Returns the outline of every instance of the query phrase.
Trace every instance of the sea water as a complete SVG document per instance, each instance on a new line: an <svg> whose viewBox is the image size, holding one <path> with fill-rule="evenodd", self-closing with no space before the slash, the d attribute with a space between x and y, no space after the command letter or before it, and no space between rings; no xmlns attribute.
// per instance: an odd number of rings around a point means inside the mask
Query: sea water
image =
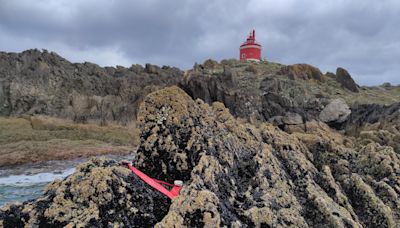
<svg viewBox="0 0 400 228"><path fill-rule="evenodd" d="M20 201L20 202L24 201L38 198L43 192L44 187L50 182L58 179L62 179L69 175L73 173L75 168L69 168L64 170L58 170L54 173L48 172L29 175L21 174L23 175L12 175L4 177L0 177L0 206L10 202L10 203Z"/></svg>
<svg viewBox="0 0 400 228"><path fill-rule="evenodd" d="M6 169L0 169L0 207L7 203L23 202L24 201L38 198L42 194L45 187L48 183L57 179L63 179L73 173L77 165L88 160L89 158L70 160L58 161L50 161L33 164L19 166ZM103 155L102 157L113 159L117 161L122 160L129 160L134 158L134 154L129 154L127 155Z"/></svg>

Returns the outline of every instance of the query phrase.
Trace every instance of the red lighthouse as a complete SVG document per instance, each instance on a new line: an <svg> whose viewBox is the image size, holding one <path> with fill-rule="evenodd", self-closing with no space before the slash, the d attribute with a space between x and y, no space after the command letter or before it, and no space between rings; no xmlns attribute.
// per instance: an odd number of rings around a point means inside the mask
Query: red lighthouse
<svg viewBox="0 0 400 228"><path fill-rule="evenodd" d="M261 45L256 42L255 37L255 30L253 30L249 35L247 39L240 47L240 60L243 61L249 60L256 61L260 61L261 59Z"/></svg>

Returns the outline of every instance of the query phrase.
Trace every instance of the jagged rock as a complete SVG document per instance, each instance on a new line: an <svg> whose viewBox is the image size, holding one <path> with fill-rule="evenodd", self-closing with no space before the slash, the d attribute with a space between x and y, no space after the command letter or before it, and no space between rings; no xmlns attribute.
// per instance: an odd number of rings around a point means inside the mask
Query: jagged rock
<svg viewBox="0 0 400 228"><path fill-rule="evenodd" d="M88 120L102 120L113 121L125 124L135 118L139 104L148 93L166 86L176 85L183 78L183 72L176 68L163 69L153 65L146 65L146 70L141 66L135 65L130 68L118 67L109 67L103 68L91 63L71 63L54 53L36 50L30 50L20 53L8 53L0 52L0 115L4 116L26 114L40 114L77 120L77 122L84 122Z"/></svg>
<svg viewBox="0 0 400 228"><path fill-rule="evenodd" d="M358 86L352 78L350 74L344 69L339 67L336 71L336 79L342 86L342 87L347 89L353 92L359 92Z"/></svg>
<svg viewBox="0 0 400 228"><path fill-rule="evenodd" d="M189 72L182 82L178 85L193 98L195 99L199 98L210 104L215 101L223 102L230 110L234 114L238 116L248 117L254 114L259 119L263 118L260 116L261 110L261 105L256 105L261 103L260 98L256 95L254 90L239 90L237 89L243 76L238 73L235 69L228 66L224 66L221 72L217 74L210 74L207 69L201 72Z"/></svg>
<svg viewBox="0 0 400 228"><path fill-rule="evenodd" d="M147 63L145 66L145 72L149 73L150 74L156 74L160 75L161 73L162 72L160 67L156 65L154 65Z"/></svg>
<svg viewBox="0 0 400 228"><path fill-rule="evenodd" d="M372 142L378 143L381 145L389 146L393 147L396 152L400 154L400 103L396 103L388 106L374 104L362 105L356 105L352 107L352 112L346 122L342 123L338 128L346 131L346 134L361 138L360 139L360 143L365 145Z"/></svg>
<svg viewBox="0 0 400 228"><path fill-rule="evenodd" d="M307 128L288 134L269 124L263 123L256 126L236 120L221 103L215 102L211 106L200 100L193 100L179 88L171 87L149 94L141 105L138 116L141 130L141 143L133 163L144 172L156 178L171 182L177 179L184 180L184 186L179 196L170 203L140 181L127 169L112 162L92 162L80 167L76 173L62 181L51 184L42 198L19 205L7 206L0 211L1 222L11 221L18 225L28 224L65 225L69 223L85 226L133 226L134 221L161 227L182 226L232 227L394 227L400 224L400 157L391 148L373 143L364 146L330 129L326 124L314 121L305 123ZM71 213L58 213L66 211Z"/></svg>
<svg viewBox="0 0 400 228"><path fill-rule="evenodd" d="M351 112L350 108L349 107L343 99L334 99L323 109L319 115L319 119L324 122L327 123L342 123L347 119Z"/></svg>

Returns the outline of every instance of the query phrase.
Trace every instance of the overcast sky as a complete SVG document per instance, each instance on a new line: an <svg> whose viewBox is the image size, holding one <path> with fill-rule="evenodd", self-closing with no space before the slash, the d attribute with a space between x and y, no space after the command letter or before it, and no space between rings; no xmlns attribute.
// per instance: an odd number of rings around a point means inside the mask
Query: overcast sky
<svg viewBox="0 0 400 228"><path fill-rule="evenodd" d="M100 65L118 65L129 66L134 63L149 63L175 66L185 69L191 68L195 62L200 63L209 58L219 60L227 58L238 58L239 46L245 39L250 30L256 28L256 38L263 46L262 56L268 60L287 64L300 63L308 63L319 67L323 72L330 71L335 72L337 65L346 68L360 85L376 85L387 81L396 84L400 84L400 0L394 0L234 0L209 1L205 0L119 0L0 0L0 51L18 52L32 48L43 48L57 53L73 62L91 61Z"/></svg>

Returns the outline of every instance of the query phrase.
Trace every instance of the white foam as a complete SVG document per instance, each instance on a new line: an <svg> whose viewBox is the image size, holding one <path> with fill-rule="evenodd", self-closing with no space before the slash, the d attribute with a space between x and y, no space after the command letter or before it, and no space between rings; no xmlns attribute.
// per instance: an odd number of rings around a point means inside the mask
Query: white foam
<svg viewBox="0 0 400 228"><path fill-rule="evenodd" d="M0 185L28 185L40 183L45 183L53 181L57 179L62 179L71 174L74 172L75 168L69 168L56 173L50 173L48 172L44 173L40 173L32 175L12 175L5 177L0 177Z"/></svg>

